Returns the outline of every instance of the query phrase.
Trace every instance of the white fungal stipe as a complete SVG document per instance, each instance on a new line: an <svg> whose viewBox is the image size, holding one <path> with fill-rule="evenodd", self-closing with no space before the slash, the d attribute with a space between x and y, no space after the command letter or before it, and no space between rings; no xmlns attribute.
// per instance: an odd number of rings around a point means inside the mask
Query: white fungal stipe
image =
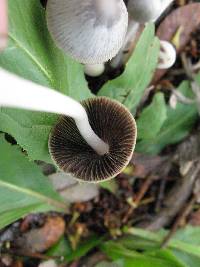
<svg viewBox="0 0 200 267"><path fill-rule="evenodd" d="M101 73L102 75L105 69L105 67L104 63L100 63L102 64L88 64L84 65L84 73L92 77L97 77L101 75Z"/></svg>
<svg viewBox="0 0 200 267"><path fill-rule="evenodd" d="M56 91L39 85L32 82L19 77L4 70L0 68L0 80L1 84L0 91L0 107L7 107L25 109L29 110L47 112L65 115L73 118L81 134L85 140L99 155L103 155L107 153L109 149L108 145L99 138L94 132L91 127L89 123L87 114L85 110L82 105L78 102L69 97L62 94Z"/></svg>
<svg viewBox="0 0 200 267"><path fill-rule="evenodd" d="M140 25L139 23L130 18L129 19L127 33L123 44L120 50L116 56L112 59L110 65L114 68L121 67L119 66L123 65L124 52L129 49L130 44L135 40L137 33L138 30Z"/></svg>
<svg viewBox="0 0 200 267"><path fill-rule="evenodd" d="M161 40L160 43L159 61L157 68L160 69L165 69L169 68L175 63L176 59L176 51L172 44L166 41Z"/></svg>
<svg viewBox="0 0 200 267"><path fill-rule="evenodd" d="M129 0L128 3L128 11L134 20L135 20L141 23L144 23L152 21L155 22L166 9L174 0Z"/></svg>

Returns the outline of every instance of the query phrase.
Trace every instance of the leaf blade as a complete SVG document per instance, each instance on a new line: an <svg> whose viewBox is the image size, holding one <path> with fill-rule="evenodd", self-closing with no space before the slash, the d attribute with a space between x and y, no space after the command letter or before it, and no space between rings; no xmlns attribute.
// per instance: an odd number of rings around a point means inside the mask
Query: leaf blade
<svg viewBox="0 0 200 267"><path fill-rule="evenodd" d="M3 227L12 222L12 219L16 220L22 216L34 211L50 211L48 210L66 211L68 207L62 200L58 194L54 191L50 183L46 177L42 174L38 166L28 160L28 158L24 156L16 145L12 146L5 141L2 134L0 136L0 151L2 152L0 155L0 167L1 171L0 180L0 226Z"/></svg>

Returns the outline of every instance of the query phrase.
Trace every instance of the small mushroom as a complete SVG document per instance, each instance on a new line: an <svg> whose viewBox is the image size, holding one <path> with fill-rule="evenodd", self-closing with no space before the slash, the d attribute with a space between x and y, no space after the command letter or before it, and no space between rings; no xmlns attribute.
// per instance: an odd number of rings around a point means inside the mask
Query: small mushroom
<svg viewBox="0 0 200 267"><path fill-rule="evenodd" d="M127 8L130 15L134 20L140 23L144 23L152 21L156 21L164 11L174 0L129 0Z"/></svg>
<svg viewBox="0 0 200 267"><path fill-rule="evenodd" d="M69 117L62 116L52 131L49 140L49 148L52 158L58 167L65 172L70 173L79 180L90 182L97 182L106 180L114 177L122 171L129 162L133 152L136 140L136 124L131 114L123 105L116 101L103 97L98 97L81 102L86 111L92 128L103 141L109 145L109 151L103 155L99 155L88 145L80 134L74 120Z"/></svg>
<svg viewBox="0 0 200 267"><path fill-rule="evenodd" d="M0 68L0 80L2 84L0 91L0 107L11 107L36 111L50 112L64 115L59 121L53 129L49 139L49 147L50 153L57 166L61 169L72 174L76 178L83 181L90 181L94 182L109 179L119 174L128 163L132 155L136 140L136 126L135 121L130 112L121 104L116 101L103 97L86 100L82 104L54 90L39 85L32 82L16 76Z"/></svg>
<svg viewBox="0 0 200 267"><path fill-rule="evenodd" d="M92 77L97 77L103 74L105 70L105 64L103 63L99 64L88 64L84 65L84 73L89 76Z"/></svg>
<svg viewBox="0 0 200 267"><path fill-rule="evenodd" d="M160 69L167 69L171 67L175 63L176 59L176 50L171 43L168 42L163 40L160 40L160 47L159 58L159 62L157 68Z"/></svg>
<svg viewBox="0 0 200 267"><path fill-rule="evenodd" d="M113 68L118 68L125 64L125 59L124 61L125 56L129 50L130 46L131 43L134 42L137 37L137 33L140 28L140 23L129 18L127 32L126 36L124 40L124 42L121 48L116 56L111 60L110 65Z"/></svg>
<svg viewBox="0 0 200 267"><path fill-rule="evenodd" d="M81 63L88 64L97 64L105 62L112 58L116 55L123 43L126 33L128 22L128 15L126 7L123 0L48 0L46 10L47 25L53 39L57 45L59 47L72 57Z"/></svg>
<svg viewBox="0 0 200 267"><path fill-rule="evenodd" d="M141 27L146 23L151 21L156 22L156 21L166 9L174 0L129 0L128 3L127 8L129 15L128 26L126 36L123 44L120 50L116 56L112 59L110 64L113 68L117 68L124 64L128 60L123 57L129 49L130 42L134 42L137 37L137 33ZM176 59L176 52L172 45L166 42L161 41L161 46L162 50L160 52L160 61L158 65L159 69L171 67L174 63Z"/></svg>

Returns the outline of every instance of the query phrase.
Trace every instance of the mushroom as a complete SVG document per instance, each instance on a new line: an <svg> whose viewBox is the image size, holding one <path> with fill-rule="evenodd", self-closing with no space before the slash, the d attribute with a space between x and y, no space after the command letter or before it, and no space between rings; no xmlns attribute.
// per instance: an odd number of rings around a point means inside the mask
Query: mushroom
<svg viewBox="0 0 200 267"><path fill-rule="evenodd" d="M161 40L160 41L160 45L159 60L157 68L160 69L167 69L169 68L175 63L176 59L176 51L172 44L167 41Z"/></svg>
<svg viewBox="0 0 200 267"><path fill-rule="evenodd" d="M128 25L126 37L125 36L124 42L117 55L111 60L110 65L113 68L118 68L122 66L125 62L124 61L124 55L126 54L130 47L130 44L136 39L138 30L139 30L140 26L140 24L132 19L130 18L129 17L128 24Z"/></svg>
<svg viewBox="0 0 200 267"><path fill-rule="evenodd" d="M114 177L128 164L133 152L136 140L136 126L135 121L130 112L121 104L116 101L103 97L98 97L84 101L80 103L56 91L36 84L16 76L0 68L0 80L2 84L0 91L0 107L12 107L30 110L48 112L65 115L60 118L58 122L52 130L49 139L49 147L50 153L57 166L61 169L72 174L76 178L83 181L92 181L92 182L104 180Z"/></svg>
<svg viewBox="0 0 200 267"><path fill-rule="evenodd" d="M108 152L109 148L107 144L100 139L94 132L91 127L89 123L87 114L85 110L81 104L73 99L60 93L56 91L33 83L33 82L25 80L14 75L0 68L0 80L2 84L0 91L0 107L12 107L37 111L51 112L52 113L61 114L69 116L73 118L81 134L88 144L97 154L102 155Z"/></svg>
<svg viewBox="0 0 200 267"><path fill-rule="evenodd" d="M136 39L137 33L141 25L151 21L155 22L166 9L174 0L128 0L127 8L129 15L127 33L123 44L120 50L116 56L111 60L111 67L115 68L119 67L124 64L124 52L129 50L130 43ZM166 41L162 48L165 52L165 56L161 50L160 55L161 56L160 60L166 60L170 58L170 63L163 64L158 66L158 68L169 68L174 64L176 57L174 59L174 52L176 55L176 51L170 43L167 44ZM162 47L162 40L161 45Z"/></svg>
<svg viewBox="0 0 200 267"><path fill-rule="evenodd" d="M102 64L85 64L84 67L84 73L89 76L92 77L97 77L103 74L105 70L105 66L104 63L100 63Z"/></svg>
<svg viewBox="0 0 200 267"><path fill-rule="evenodd" d="M102 140L109 145L109 152L103 155L99 155L88 145L80 134L74 120L69 117L63 116L60 119L53 129L49 139L49 148L52 158L58 167L66 173L70 173L77 179L81 181L94 182L103 181L114 177L122 171L129 162L133 152L136 140L136 124L131 114L123 105L116 101L105 97L97 97L83 101L82 104L86 111L92 128Z"/></svg>
<svg viewBox="0 0 200 267"><path fill-rule="evenodd" d="M73 58L81 63L88 64L96 64L103 63L114 57L117 53L122 45L125 37L128 23L128 15L126 7L123 0L70 0L48 0L46 10L47 25L53 39L57 45Z"/></svg>
<svg viewBox="0 0 200 267"><path fill-rule="evenodd" d="M165 10L174 0L129 0L128 3L127 8L130 16L136 21L140 23L144 23L152 21L156 21Z"/></svg>

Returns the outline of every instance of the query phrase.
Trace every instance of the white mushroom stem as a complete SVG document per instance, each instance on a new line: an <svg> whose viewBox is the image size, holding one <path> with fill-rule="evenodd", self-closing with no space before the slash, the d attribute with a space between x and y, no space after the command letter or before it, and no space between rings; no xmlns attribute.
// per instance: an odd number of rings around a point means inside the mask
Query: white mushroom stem
<svg viewBox="0 0 200 267"><path fill-rule="evenodd" d="M160 47L159 58L159 62L157 68L160 69L167 69L169 68L175 63L176 59L176 51L172 44L168 43L170 42L165 41L161 40L163 41L160 41Z"/></svg>
<svg viewBox="0 0 200 267"><path fill-rule="evenodd" d="M166 9L174 0L129 0L128 3L127 8L130 15L133 19L141 23L144 23L152 21L155 22Z"/></svg>
<svg viewBox="0 0 200 267"><path fill-rule="evenodd" d="M161 15L170 5L175 0L158 0L160 1L156 0L154 0L160 2L160 11L158 15L157 13L157 16L151 21L155 22L156 22L156 21Z"/></svg>
<svg viewBox="0 0 200 267"><path fill-rule="evenodd" d="M103 63L99 64L85 64L84 67L84 73L88 75L89 76L93 77L97 77L101 75L102 75L105 70L105 64Z"/></svg>
<svg viewBox="0 0 200 267"><path fill-rule="evenodd" d="M132 19L130 17L129 20L127 32L124 42L120 50L116 56L112 59L110 65L112 66L110 67L116 68L120 66L124 63L123 61L123 57L126 50L129 49L130 44L135 40L137 32L139 28L140 24Z"/></svg>
<svg viewBox="0 0 200 267"><path fill-rule="evenodd" d="M116 56L112 59L110 64L112 68L117 68L124 64L124 53L129 47L131 42L134 42L138 30L140 26L144 24L144 22L151 22L149 21L155 22L167 8L174 0L129 0L128 3L129 20L127 32L126 37L122 46L120 50ZM132 4L138 6L140 10L141 8L145 9L145 12L137 15L139 17L141 16L140 20L136 21L135 19L134 21L134 16L132 16L131 7ZM147 21L146 18L146 12L148 12L148 18L152 18ZM152 9L153 6L155 10ZM142 17L145 16L144 18Z"/></svg>
<svg viewBox="0 0 200 267"><path fill-rule="evenodd" d="M89 123L87 114L85 110L82 105L78 102L69 97L62 94L56 91L39 85L32 82L19 77L8 72L0 68L0 80L1 84L0 93L0 107L8 107L24 109L36 111L48 112L53 113L69 116L73 118L81 134L88 144L100 155L107 153L110 147L98 137L94 132L91 127Z"/></svg>

